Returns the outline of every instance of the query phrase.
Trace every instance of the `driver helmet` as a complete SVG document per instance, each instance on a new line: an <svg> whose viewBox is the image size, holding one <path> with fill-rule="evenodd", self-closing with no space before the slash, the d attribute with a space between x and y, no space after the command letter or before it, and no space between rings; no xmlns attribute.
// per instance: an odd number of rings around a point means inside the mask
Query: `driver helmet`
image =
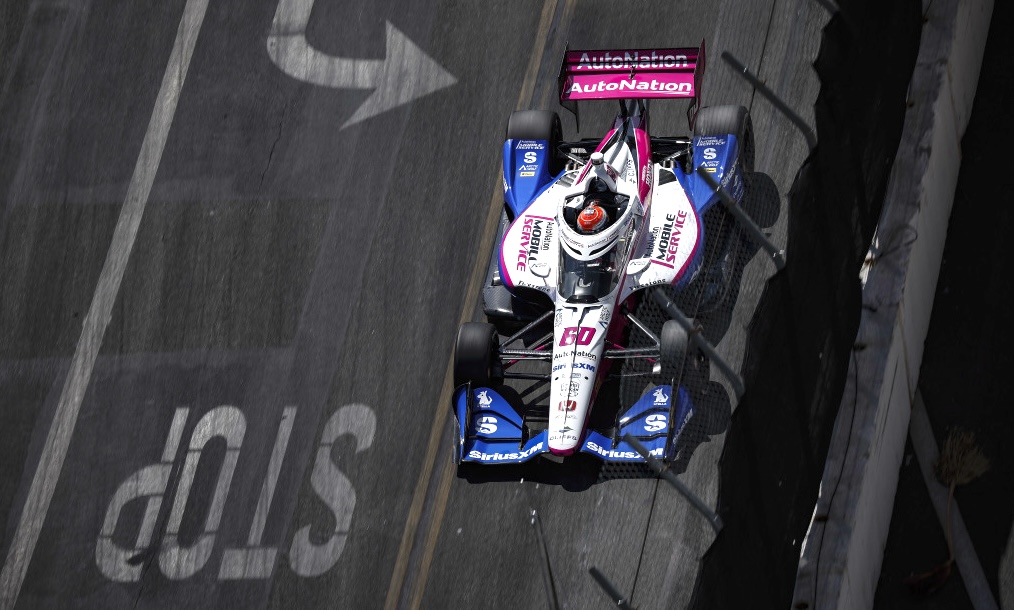
<svg viewBox="0 0 1014 610"><path fill-rule="evenodd" d="M608 222L608 215L598 201L592 201L589 205L582 210L578 216L577 223L579 232L585 234L590 234L595 233L604 228Z"/></svg>

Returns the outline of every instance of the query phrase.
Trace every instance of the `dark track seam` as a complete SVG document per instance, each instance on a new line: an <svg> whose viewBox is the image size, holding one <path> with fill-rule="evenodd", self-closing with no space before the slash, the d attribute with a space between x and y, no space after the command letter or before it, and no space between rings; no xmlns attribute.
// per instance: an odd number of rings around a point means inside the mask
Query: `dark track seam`
<svg viewBox="0 0 1014 610"><path fill-rule="evenodd" d="M653 495L648 517L646 523L642 540L633 582L628 598L632 602L634 599L641 566L643 561L648 534L651 528L651 524L654 512L657 502L657 496L659 485L661 478L655 477Z"/></svg>
<svg viewBox="0 0 1014 610"><path fill-rule="evenodd" d="M757 73L759 78L766 53L774 16L776 12L776 7L778 4L778 0L774 0L769 16L769 20L766 28L765 29L765 35L760 54L760 59L757 66ZM749 110L752 112L753 105L755 100L756 93L756 89L752 88L751 93Z"/></svg>

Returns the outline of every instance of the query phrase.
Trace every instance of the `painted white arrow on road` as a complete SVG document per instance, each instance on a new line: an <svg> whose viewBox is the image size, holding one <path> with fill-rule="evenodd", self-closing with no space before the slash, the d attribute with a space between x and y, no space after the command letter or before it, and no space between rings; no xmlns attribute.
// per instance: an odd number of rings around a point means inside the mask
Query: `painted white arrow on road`
<svg viewBox="0 0 1014 610"><path fill-rule="evenodd" d="M456 83L457 79L431 58L388 21L386 24L386 59L356 59L330 56L309 46L305 33L314 0L279 0L267 43L268 52L272 60L283 72L301 81L328 87L344 89L374 89L373 93L343 125L342 129Z"/></svg>

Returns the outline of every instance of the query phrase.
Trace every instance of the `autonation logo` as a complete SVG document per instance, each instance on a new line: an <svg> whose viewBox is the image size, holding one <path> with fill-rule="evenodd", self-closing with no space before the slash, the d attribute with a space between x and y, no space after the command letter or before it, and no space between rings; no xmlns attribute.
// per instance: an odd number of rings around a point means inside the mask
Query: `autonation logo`
<svg viewBox="0 0 1014 610"><path fill-rule="evenodd" d="M693 96L693 83L685 82L680 83L672 82L661 82L654 79L647 81L635 79L624 79L617 82L608 82L604 80L584 85L574 82L568 91L571 94L585 94L600 93L610 91L646 91L677 96Z"/></svg>

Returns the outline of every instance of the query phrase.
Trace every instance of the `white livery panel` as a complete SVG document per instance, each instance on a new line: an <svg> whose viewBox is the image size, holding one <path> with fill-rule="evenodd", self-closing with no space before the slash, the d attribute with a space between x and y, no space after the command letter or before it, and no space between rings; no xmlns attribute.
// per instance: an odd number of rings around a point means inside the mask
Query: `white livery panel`
<svg viewBox="0 0 1014 610"><path fill-rule="evenodd" d="M649 217L647 232L639 247L633 253L627 267L627 276L621 301L634 291L656 285L673 284L681 280L697 254L701 239L701 224L695 208L677 181L655 187Z"/></svg>
<svg viewBox="0 0 1014 610"><path fill-rule="evenodd" d="M537 198L507 229L500 250L500 266L504 283L510 288L517 287L532 288L546 293L550 299L555 300L557 282L559 229L556 220L558 191L561 187L553 186Z"/></svg>
<svg viewBox="0 0 1014 610"><path fill-rule="evenodd" d="M594 398L596 380L605 345L605 337L611 317L612 306L600 303L587 305L579 304L557 303L554 327L554 335L549 414L548 440L550 452L567 455L579 448L589 408Z"/></svg>

